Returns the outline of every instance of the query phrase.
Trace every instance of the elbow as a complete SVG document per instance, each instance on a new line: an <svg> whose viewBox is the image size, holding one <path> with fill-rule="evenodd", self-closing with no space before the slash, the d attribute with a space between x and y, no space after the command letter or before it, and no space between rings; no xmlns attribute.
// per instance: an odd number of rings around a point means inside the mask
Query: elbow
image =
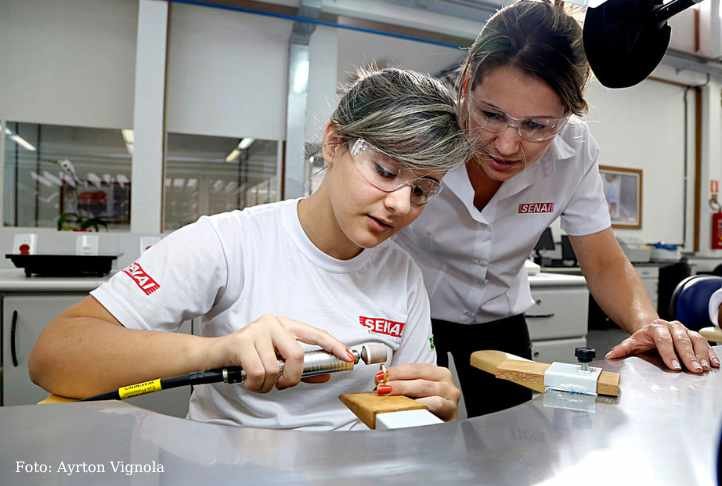
<svg viewBox="0 0 722 486"><path fill-rule="evenodd" d="M45 351L41 336L36 343L31 352L28 361L28 371L31 381L35 384L49 391L48 379L49 371L53 368L52 363L52 357Z"/></svg>
<svg viewBox="0 0 722 486"><path fill-rule="evenodd" d="M43 388L49 392L53 392L54 385L58 385L58 380L62 377L62 373L66 366L63 359L64 355L62 341L59 337L56 331L57 320L52 320L40 334L31 351L28 358L28 372L30 380L38 386Z"/></svg>

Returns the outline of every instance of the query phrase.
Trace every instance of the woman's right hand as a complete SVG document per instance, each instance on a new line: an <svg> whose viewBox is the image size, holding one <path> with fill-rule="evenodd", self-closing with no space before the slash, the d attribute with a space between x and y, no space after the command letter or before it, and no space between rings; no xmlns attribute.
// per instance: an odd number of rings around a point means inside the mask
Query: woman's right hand
<svg viewBox="0 0 722 486"><path fill-rule="evenodd" d="M272 315L263 315L243 328L231 334L214 339L214 356L220 356L221 364L213 367L230 366L241 366L246 373L245 385L249 390L265 393L270 391L275 385L279 390L299 384L303 370L304 356L303 348L299 342L319 346L344 361L353 361L354 357L346 346L325 331L301 322L292 320L285 317ZM278 362L279 359L285 362L282 372Z"/></svg>

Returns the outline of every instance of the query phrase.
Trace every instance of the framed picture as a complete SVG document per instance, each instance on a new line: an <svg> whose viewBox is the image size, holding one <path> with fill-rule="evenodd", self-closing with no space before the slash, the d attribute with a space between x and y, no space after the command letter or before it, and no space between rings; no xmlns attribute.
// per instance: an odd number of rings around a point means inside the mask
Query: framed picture
<svg viewBox="0 0 722 486"><path fill-rule="evenodd" d="M602 165L600 169L606 199L609 206L609 212L613 228L632 229L640 229L642 225L642 201L643 173L641 169L606 166Z"/></svg>

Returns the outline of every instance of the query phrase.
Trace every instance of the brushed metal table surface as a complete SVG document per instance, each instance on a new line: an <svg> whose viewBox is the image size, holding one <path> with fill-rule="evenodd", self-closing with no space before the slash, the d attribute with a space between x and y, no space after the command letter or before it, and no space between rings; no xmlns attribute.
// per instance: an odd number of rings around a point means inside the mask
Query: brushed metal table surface
<svg viewBox="0 0 722 486"><path fill-rule="evenodd" d="M393 431L327 432L278 431L203 424L156 414L119 402L104 402L0 408L0 485L88 485L93 484L136 485L275 484L354 484L441 483L490 485L711 485L716 484L717 451L722 413L722 373L717 369L703 376L668 372L638 357L617 362L597 362L622 374L622 395L618 399L600 398L585 401L574 395L566 402L552 404L548 394L536 396L531 402L492 415L426 427ZM164 472L114 472L111 465L120 463L162 467ZM53 468L47 472L17 471L17 461ZM86 471L68 472L68 465L86 463ZM99 472L89 472L93 464ZM66 471L57 470L63 463Z"/></svg>

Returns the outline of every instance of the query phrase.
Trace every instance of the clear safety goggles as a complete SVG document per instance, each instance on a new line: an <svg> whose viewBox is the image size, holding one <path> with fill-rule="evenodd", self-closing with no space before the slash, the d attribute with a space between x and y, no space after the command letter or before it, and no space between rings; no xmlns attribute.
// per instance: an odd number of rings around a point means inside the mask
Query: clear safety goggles
<svg viewBox="0 0 722 486"><path fill-rule="evenodd" d="M354 165L365 180L371 185L377 189L387 193L394 192L406 186L411 187L410 200L412 206L423 206L441 191L441 186L439 181L430 176L419 177L412 171L400 167L400 164L377 149L363 139L355 139L349 146Z"/></svg>
<svg viewBox="0 0 722 486"><path fill-rule="evenodd" d="M469 118L473 124L486 131L493 133L500 133L509 127L514 128L522 139L531 142L541 142L553 139L566 124L568 117L538 117L520 118L514 117L484 102L474 102L471 97L468 106Z"/></svg>

